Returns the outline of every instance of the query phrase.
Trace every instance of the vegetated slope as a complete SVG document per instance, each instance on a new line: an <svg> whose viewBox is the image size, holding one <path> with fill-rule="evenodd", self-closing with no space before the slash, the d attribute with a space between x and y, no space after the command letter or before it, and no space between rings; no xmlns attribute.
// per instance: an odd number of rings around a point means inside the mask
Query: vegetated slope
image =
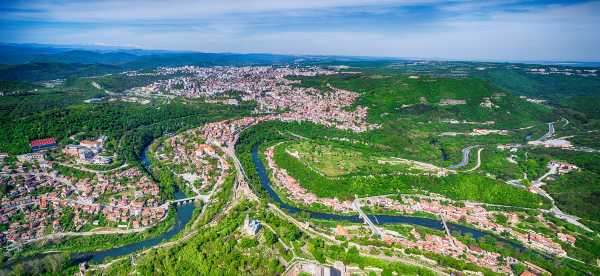
<svg viewBox="0 0 600 276"><path fill-rule="evenodd" d="M600 120L600 90L597 95L589 96L581 96L559 99L558 103L562 108L567 110L568 114L576 117L583 122L588 123L595 120L596 121Z"/></svg>
<svg viewBox="0 0 600 276"><path fill-rule="evenodd" d="M583 218L585 224L597 230L600 230L600 207L597 203L600 198L600 156L596 153L586 153L580 152L545 149L539 149L531 153L538 155L544 155L550 158L561 160L577 165L580 169L570 173L559 176L556 181L547 181L547 185L544 187L556 201L557 206L562 210L566 212Z"/></svg>
<svg viewBox="0 0 600 276"><path fill-rule="evenodd" d="M368 177L341 177L336 179L324 177L306 167L303 163L286 153L284 149L279 147L275 156L275 162L311 191L320 196L343 198L348 198L357 195L361 196L396 193L412 193L422 191L428 191L443 194L452 198L511 205L534 207L549 207L548 202L539 196L506 184L500 181L491 179L478 173L461 174L443 178L404 175L394 176ZM253 146L259 143L262 147L291 139L290 132L318 141L330 137L346 138L366 142L359 134L327 128L309 123L294 123L266 122L243 132L236 147L236 151L250 179L258 183L257 176L252 163L250 153ZM379 155L397 156L395 151L384 150L372 144L368 146L362 146L349 142L336 141L336 143L362 151L369 151ZM353 175L369 174L362 172ZM261 187L256 187L256 191L260 191ZM333 143L330 139L328 143Z"/></svg>
<svg viewBox="0 0 600 276"><path fill-rule="evenodd" d="M600 77L595 77L591 76L587 77L581 76L556 74L546 75L529 73L521 69L510 69L503 67L474 72L473 75L490 81L499 87L519 95L524 95L536 97L559 97L600 95Z"/></svg>
<svg viewBox="0 0 600 276"><path fill-rule="evenodd" d="M598 231L600 228L600 208L597 203L600 201L600 174L586 170L580 171L561 176L555 181L549 183L547 189L551 195L555 198L557 205L564 211L578 216L584 219L584 223Z"/></svg>
<svg viewBox="0 0 600 276"><path fill-rule="evenodd" d="M97 64L85 64L63 63L27 63L29 64L9 65L0 65L0 80L7 80L33 82L57 79L61 79L75 76L79 77L100 75L122 71L122 69L116 66Z"/></svg>
<svg viewBox="0 0 600 276"><path fill-rule="evenodd" d="M107 94L91 85L91 81L87 79L77 78L67 79L64 84L53 88L48 88L36 86L29 84L17 82L18 85L24 87L34 87L38 90L29 90L24 93L11 94L3 96L0 102L0 115L3 120L18 120L33 113L52 108L68 106L70 104L81 103L87 99L95 97L100 97Z"/></svg>
<svg viewBox="0 0 600 276"><path fill-rule="evenodd" d="M112 74L109 75L93 78L95 82L102 86L102 88L107 90L111 92L123 92L126 90L136 87L146 86L159 80L169 79L184 75L186 74L159 75L155 76L149 75L140 75L130 76L126 74Z"/></svg>
<svg viewBox="0 0 600 276"><path fill-rule="evenodd" d="M64 49L49 47L43 47L28 45L22 45L6 44L0 43L0 64L19 64L26 63L30 61L37 56L41 55L45 55L52 54L64 51Z"/></svg>
<svg viewBox="0 0 600 276"><path fill-rule="evenodd" d="M30 92L36 89L41 88L40 86L29 83L17 81L4 81L0 80L0 93L4 93L6 95L21 94Z"/></svg>
<svg viewBox="0 0 600 276"><path fill-rule="evenodd" d="M357 92L359 96L355 104L368 107L368 121L379 124L381 128L356 135L363 141L371 143L375 147L389 152L401 157L446 166L462 157L461 148L476 144L481 144L514 143L522 143L525 136L530 132L545 131L546 123L560 118L550 107L532 103L499 89L483 80L471 78L444 78L424 77L413 79L391 70L381 72L352 75L322 76L300 78L303 86L317 87L323 90L329 90L328 85ZM461 133L470 132L475 128L481 128L501 130L510 130L509 135L477 136L440 136L445 132L454 132ZM449 124L447 120L467 121L472 123ZM539 129L527 130L516 129L531 126L539 126ZM461 104L442 104L454 100ZM490 103L491 107L482 106L482 104ZM486 121L493 121L493 124L485 124Z"/></svg>
<svg viewBox="0 0 600 276"><path fill-rule="evenodd" d="M478 174L461 174L444 177L432 177L405 175L391 176L356 177L342 177L331 179L320 175L309 169L303 163L286 153L283 148L279 146L274 158L277 164L283 168L306 188L320 197L329 197L348 198L356 195L360 197L396 193L412 193L420 190L442 194L457 200L469 200L497 204L528 207L532 208L547 207L547 202L539 196Z"/></svg>
<svg viewBox="0 0 600 276"><path fill-rule="evenodd" d="M120 138L127 131L140 127L145 127L155 135L159 135L164 131L173 131L183 127L196 126L211 119L223 118L234 115L234 107L211 104L186 104L178 102L173 102L169 104L155 104L143 105L120 102L111 102L96 104L71 104L64 106L48 108L24 117L5 117L0 120L0 126L4 131L0 132L0 152L6 152L14 154L26 153L30 150L28 144L30 140L50 136L54 137L60 142L66 142L70 135L80 132L101 135L107 135L116 139ZM247 105L235 107L237 114L243 114L252 107ZM129 145L140 149L145 141L139 141L140 143ZM151 128L147 126L155 126Z"/></svg>
<svg viewBox="0 0 600 276"><path fill-rule="evenodd" d="M529 123L545 121L553 115L549 108L527 102L482 80L471 78L442 78L422 77L418 79L411 79L405 75L390 75L383 78L374 78L370 75L331 76L325 77L303 78L304 85L319 87L325 90L327 82L335 87L357 92L361 94L355 104L369 107L369 121L377 123L385 123L408 115L416 116L423 120L455 119L480 122L490 120L495 121L497 125L515 127L524 126ZM450 100L464 101L464 103L443 105ZM494 107L485 107L480 104L489 100Z"/></svg>

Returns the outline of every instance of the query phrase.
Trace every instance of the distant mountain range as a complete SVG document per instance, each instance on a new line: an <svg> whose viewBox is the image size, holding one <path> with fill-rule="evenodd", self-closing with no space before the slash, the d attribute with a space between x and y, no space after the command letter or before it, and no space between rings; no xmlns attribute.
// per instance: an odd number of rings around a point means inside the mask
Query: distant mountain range
<svg viewBox="0 0 600 276"><path fill-rule="evenodd" d="M35 82L60 78L67 78L73 76L92 76L120 72L127 70L149 69L164 66L181 66L185 65L208 66L236 66L286 64L339 64L367 66L372 63L389 62L410 62L423 59L413 58L368 57L346 56L294 55L284 55L260 53L245 54L239 53L208 53L185 51L148 50L144 49L89 45L18 44L0 43L0 80ZM557 65L571 67L600 67L600 63L590 62L556 62L541 61L537 62L519 62L529 64L536 64ZM473 62L465 62L473 66ZM454 62L440 60L439 62Z"/></svg>
<svg viewBox="0 0 600 276"><path fill-rule="evenodd" d="M152 68L158 66L197 65L245 65L291 63L301 61L313 61L317 62L330 61L350 61L383 60L391 58L385 58L338 56L310 56L284 55L257 53L253 54L225 53L209 53L182 51L145 50L133 48L124 48L101 46L52 45L38 44L0 44L0 64L55 63L99 64L110 65L117 65L127 68Z"/></svg>
<svg viewBox="0 0 600 276"><path fill-rule="evenodd" d="M0 43L0 80L23 81L38 81L75 76L91 76L118 72L126 70L148 69L163 66L181 66L185 65L208 66L228 66L265 65L299 63L318 63L383 60L393 60L386 58L335 56L304 56L255 53L251 54L229 53L208 53L183 51L146 50L134 48L125 48L105 46L29 44L16 44Z"/></svg>

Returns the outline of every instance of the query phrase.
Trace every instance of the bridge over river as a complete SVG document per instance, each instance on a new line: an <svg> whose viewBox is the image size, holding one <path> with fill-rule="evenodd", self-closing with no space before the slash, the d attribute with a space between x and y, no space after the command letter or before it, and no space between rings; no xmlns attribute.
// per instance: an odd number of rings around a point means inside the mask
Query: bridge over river
<svg viewBox="0 0 600 276"><path fill-rule="evenodd" d="M210 195L204 195L200 194L193 197L182 198L173 200L166 201L170 204L174 204L178 206L184 204L191 203L196 200L200 200L205 203L206 203L209 201L210 197Z"/></svg>

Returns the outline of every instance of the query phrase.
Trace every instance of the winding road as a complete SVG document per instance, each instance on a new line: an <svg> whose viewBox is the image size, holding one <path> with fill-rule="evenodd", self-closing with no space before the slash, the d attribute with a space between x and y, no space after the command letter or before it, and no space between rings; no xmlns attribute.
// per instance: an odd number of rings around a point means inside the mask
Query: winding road
<svg viewBox="0 0 600 276"><path fill-rule="evenodd" d="M546 140L550 138L554 135L555 131L554 126L554 122L550 122L549 124L548 122L548 132L538 139L537 141L542 141Z"/></svg>
<svg viewBox="0 0 600 276"><path fill-rule="evenodd" d="M458 164L449 166L450 169L455 169L459 168L464 167L468 164L469 160L470 151L474 148L479 147L479 145L475 145L464 148L462 151L463 157L462 161Z"/></svg>
<svg viewBox="0 0 600 276"><path fill-rule="evenodd" d="M477 163L474 167L470 169L465 171L466 172L468 172L476 170L480 167L481 163L481 152L484 148L482 148L482 147L478 149L477 154Z"/></svg>
<svg viewBox="0 0 600 276"><path fill-rule="evenodd" d="M533 182L530 190L550 200L552 204L552 208L548 212L560 219L570 223L579 227L589 232L593 232L591 229L579 222L579 217L567 214L562 211L556 206L555 201L546 191L541 188L545 183L541 181L551 175L558 174L558 165L554 165L550 167L549 171Z"/></svg>

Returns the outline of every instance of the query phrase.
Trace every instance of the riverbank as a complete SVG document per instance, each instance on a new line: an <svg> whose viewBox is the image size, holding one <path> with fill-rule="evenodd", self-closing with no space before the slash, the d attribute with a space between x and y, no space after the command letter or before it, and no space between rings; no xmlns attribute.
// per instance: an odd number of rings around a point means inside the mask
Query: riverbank
<svg viewBox="0 0 600 276"><path fill-rule="evenodd" d="M143 232L139 233L120 235L111 234L74 237L63 239L58 239L43 246L37 246L29 245L23 249L15 259L6 260L1 267L4 269L10 268L16 264L28 262L46 257L49 254L68 254L71 262L78 263L86 261L90 261L98 263L104 261L108 258L116 258L142 249L151 247L170 239L180 232L191 219L195 208L194 203L186 203L171 209L165 219L157 225ZM144 147L140 159L146 170L150 170L150 160L147 155L151 143ZM173 197L177 199L186 197L180 192L174 192Z"/></svg>

